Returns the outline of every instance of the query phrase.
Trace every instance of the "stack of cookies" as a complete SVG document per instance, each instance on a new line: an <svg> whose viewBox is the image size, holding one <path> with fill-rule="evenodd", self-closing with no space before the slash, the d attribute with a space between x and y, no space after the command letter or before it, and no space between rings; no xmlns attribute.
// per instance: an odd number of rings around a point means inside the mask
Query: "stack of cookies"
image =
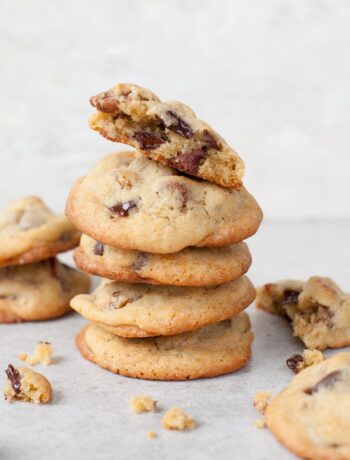
<svg viewBox="0 0 350 460"><path fill-rule="evenodd" d="M92 295L78 295L71 302L72 307L91 322L77 337L77 346L84 357L113 372L144 379L179 380L213 376L231 372L244 366L249 361L252 338L249 319L243 310L255 299L255 290L248 278L243 276L251 264L251 255L243 240L256 233L262 218L261 208L241 184L244 166L241 159L212 128L197 118L190 108L178 102L163 103L150 91L133 85L123 84L90 99L99 112L91 118L90 126L110 140L128 144L137 150L115 153L103 158L89 174L76 182L68 198L66 216L84 234L74 254L75 262L81 270L105 278Z"/></svg>
<svg viewBox="0 0 350 460"><path fill-rule="evenodd" d="M71 310L69 304L72 297L81 292L88 292L90 285L89 276L79 272L59 262L55 257L59 253L65 252L79 245L80 234L63 215L57 215L50 211L40 198L30 196L15 201L8 206L0 215L0 323L9 323L52 319L61 316Z"/></svg>

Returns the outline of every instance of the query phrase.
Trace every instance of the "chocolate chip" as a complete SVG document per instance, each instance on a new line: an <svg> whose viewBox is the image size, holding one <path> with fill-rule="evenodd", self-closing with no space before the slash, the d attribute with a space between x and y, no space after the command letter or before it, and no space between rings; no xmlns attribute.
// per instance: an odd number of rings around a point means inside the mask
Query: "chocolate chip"
<svg viewBox="0 0 350 460"><path fill-rule="evenodd" d="M112 213L117 215L120 217L125 217L129 216L129 211L132 209L137 207L136 203L132 200L123 203L119 203L109 208L109 209Z"/></svg>
<svg viewBox="0 0 350 460"><path fill-rule="evenodd" d="M168 162L170 166L180 170L187 172L191 174L196 174L201 163L204 161L208 151L204 148L202 149L194 149L187 152L180 153L177 158L173 160Z"/></svg>
<svg viewBox="0 0 350 460"><path fill-rule="evenodd" d="M17 395L20 393L21 383L21 377L19 371L15 369L13 365L9 364L7 369L5 371L6 374L8 379L10 380L12 388L15 394Z"/></svg>
<svg viewBox="0 0 350 460"><path fill-rule="evenodd" d="M136 258L132 265L132 269L136 271L138 271L142 269L146 264L148 259L148 257L146 253L140 253Z"/></svg>
<svg viewBox="0 0 350 460"><path fill-rule="evenodd" d="M220 151L222 150L222 146L217 141L214 137L208 130L204 130L202 134L202 140L203 142L207 147L215 149Z"/></svg>
<svg viewBox="0 0 350 460"><path fill-rule="evenodd" d="M194 136L193 135L193 131L189 124L182 119L176 112L172 111L167 111L166 114L171 117L173 121L169 124L169 121L166 125L167 128L185 138L189 139Z"/></svg>
<svg viewBox="0 0 350 460"><path fill-rule="evenodd" d="M99 256L103 256L104 252L104 244L100 242L96 242L94 246L93 251L94 254Z"/></svg>
<svg viewBox="0 0 350 460"><path fill-rule="evenodd" d="M102 92L97 95L90 98L90 102L93 107L102 112L109 113L115 112L118 108L118 101L115 95L109 95L108 92Z"/></svg>
<svg viewBox="0 0 350 460"><path fill-rule="evenodd" d="M298 373L299 371L299 367L298 365L304 361L304 359L302 355L298 354L294 354L286 360L286 364L288 368L290 368L294 373Z"/></svg>
<svg viewBox="0 0 350 460"><path fill-rule="evenodd" d="M300 292L293 290L285 290L281 301L281 305L290 304L296 304L298 303L298 299Z"/></svg>
<svg viewBox="0 0 350 460"><path fill-rule="evenodd" d="M309 395L312 395L317 392L322 388L328 388L333 386L336 381L340 378L342 373L339 369L328 374L317 383L313 386L305 389L304 392L305 393Z"/></svg>
<svg viewBox="0 0 350 460"><path fill-rule="evenodd" d="M151 150L155 149L159 147L168 140L166 136L163 134L152 133L144 132L136 132L133 137L136 139L139 144L140 148L144 150Z"/></svg>
<svg viewBox="0 0 350 460"><path fill-rule="evenodd" d="M186 209L186 205L188 200L188 191L185 185L181 183L177 182L170 182L166 184L166 188L173 192L180 200L180 205L182 210Z"/></svg>

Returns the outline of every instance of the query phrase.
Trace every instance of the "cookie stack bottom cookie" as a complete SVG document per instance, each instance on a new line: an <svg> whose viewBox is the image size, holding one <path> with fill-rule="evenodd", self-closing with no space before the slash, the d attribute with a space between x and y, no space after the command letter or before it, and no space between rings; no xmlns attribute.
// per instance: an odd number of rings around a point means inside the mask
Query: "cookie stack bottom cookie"
<svg viewBox="0 0 350 460"><path fill-rule="evenodd" d="M194 331L171 336L139 339L126 339L110 333L93 323L85 327L77 337L77 346L83 356L87 359L112 372L131 377L144 379L167 380L187 380L208 377L212 377L232 372L241 368L249 361L253 336L250 330L250 323L248 315L243 312L230 319L213 324Z"/></svg>

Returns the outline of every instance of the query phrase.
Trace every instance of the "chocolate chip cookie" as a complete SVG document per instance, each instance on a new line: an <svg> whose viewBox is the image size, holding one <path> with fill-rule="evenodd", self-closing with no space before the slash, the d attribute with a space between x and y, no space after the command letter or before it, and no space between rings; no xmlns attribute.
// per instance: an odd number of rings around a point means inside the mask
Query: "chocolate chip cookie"
<svg viewBox="0 0 350 460"><path fill-rule="evenodd" d="M291 320L294 335L300 338L308 348L322 350L328 348L337 348L350 345L350 296L345 294L330 278L313 276L306 282L289 280L266 284L257 290L257 307L266 311L285 316Z"/></svg>
<svg viewBox="0 0 350 460"><path fill-rule="evenodd" d="M312 460L344 460L350 458L350 353L342 352L327 360L306 369L296 375L286 389L273 398L266 411L267 426L277 438L284 445L298 456Z"/></svg>
<svg viewBox="0 0 350 460"><path fill-rule="evenodd" d="M9 323L27 321L45 320L55 318L61 316L70 311L69 303L72 297L80 293L88 292L90 285L89 276L79 272L62 264L55 257L47 260L31 264L14 267L5 267L0 269L0 323Z"/></svg>
<svg viewBox="0 0 350 460"><path fill-rule="evenodd" d="M192 110L184 104L175 101L163 102L149 90L130 84L120 84L110 90L99 94L91 98L91 103L99 112L90 118L90 126L111 141L124 143L136 148L145 156L189 174L218 184L225 187L241 188L244 169L244 164L237 154L209 125L198 119Z"/></svg>
<svg viewBox="0 0 350 460"><path fill-rule="evenodd" d="M74 228L72 224L62 215L57 215L50 211L40 198L34 196L30 196L12 202L0 215L0 266L18 265L30 263L46 259L59 253L67 251L75 247L79 244L80 232Z"/></svg>
<svg viewBox="0 0 350 460"><path fill-rule="evenodd" d="M243 312L233 318L190 332L168 337L161 337L138 339L122 338L108 332L97 325L92 323L85 327L77 337L77 347L85 358L112 372L135 378L162 380L186 380L207 377L211 377L232 372L246 365L250 358L253 336L250 330L250 323L248 315Z"/></svg>
<svg viewBox="0 0 350 460"><path fill-rule="evenodd" d="M30 402L37 404L45 404L51 401L52 397L52 388L50 383L45 376L36 372L29 368L23 367L16 369L13 365L9 364L6 370L7 379L4 391L4 397L6 401L11 402L17 401Z"/></svg>
<svg viewBox="0 0 350 460"><path fill-rule="evenodd" d="M230 318L246 308L255 298L255 289L247 277L242 277L234 281L216 287L194 287L154 286L143 284L130 284L105 281L90 295L82 294L72 298L71 307L86 318L99 324L112 333L127 337L146 337L162 335L171 335L200 328L209 324Z"/></svg>
<svg viewBox="0 0 350 460"><path fill-rule="evenodd" d="M243 188L239 191L220 187L211 183L182 176L175 170L148 159L134 152L120 152L104 157L87 176L78 180L71 192L67 202L66 213L71 222L84 233L98 241L119 249L131 249L160 254L177 252L189 246L224 246L242 241L255 233L262 221L262 211L252 196Z"/></svg>
<svg viewBox="0 0 350 460"><path fill-rule="evenodd" d="M86 235L82 235L80 245L74 252L74 259L78 268L85 272L113 280L130 283L163 284L177 286L212 286L222 284L235 279L244 274L249 269L251 262L251 256L246 244L242 243L218 248L204 248L188 247L177 253L169 254L154 254L131 250L125 250L117 249L94 240Z"/></svg>

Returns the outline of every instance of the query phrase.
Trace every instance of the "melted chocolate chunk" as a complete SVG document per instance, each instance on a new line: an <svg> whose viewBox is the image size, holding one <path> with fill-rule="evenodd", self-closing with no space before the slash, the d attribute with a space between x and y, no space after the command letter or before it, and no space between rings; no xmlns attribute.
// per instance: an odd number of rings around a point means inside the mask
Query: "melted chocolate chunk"
<svg viewBox="0 0 350 460"><path fill-rule="evenodd" d="M94 254L99 256L103 256L104 252L104 244L100 242L96 242L94 246L93 251Z"/></svg>
<svg viewBox="0 0 350 460"><path fill-rule="evenodd" d="M176 112L172 111L168 111L165 113L173 119L171 123L166 125L167 128L185 138L189 139L194 136L193 135L193 131L189 124L182 119Z"/></svg>
<svg viewBox="0 0 350 460"><path fill-rule="evenodd" d="M202 134L202 140L205 145L209 148L212 148L221 151L222 149L222 148L221 144L218 143L214 137L208 130L204 130Z"/></svg>
<svg viewBox="0 0 350 460"><path fill-rule="evenodd" d="M182 210L186 208L186 206L188 199L188 191L185 185L181 183L175 182L169 182L166 186L169 190L174 192L180 199L181 207Z"/></svg>
<svg viewBox="0 0 350 460"><path fill-rule="evenodd" d="M17 395L20 393L21 383L21 377L19 371L15 369L13 365L9 364L7 369L5 371L6 374L11 383L11 386L15 394Z"/></svg>
<svg viewBox="0 0 350 460"><path fill-rule="evenodd" d="M112 213L117 215L120 217L125 217L129 216L129 211L134 208L138 208L137 207L136 203L132 200L123 203L119 203L109 208L109 209Z"/></svg>
<svg viewBox="0 0 350 460"><path fill-rule="evenodd" d="M146 264L147 263L148 257L146 253L140 253L135 260L132 265L132 269L136 271L138 271L142 269Z"/></svg>
<svg viewBox="0 0 350 460"><path fill-rule="evenodd" d="M102 92L97 95L90 98L90 102L93 107L102 112L109 113L115 112L118 108L118 101L115 96L116 95L109 95L108 92Z"/></svg>
<svg viewBox="0 0 350 460"><path fill-rule="evenodd" d="M151 150L155 149L159 147L168 140L166 136L155 133L141 132L136 132L133 137L136 139L139 144L140 148L144 150Z"/></svg>
<svg viewBox="0 0 350 460"><path fill-rule="evenodd" d="M208 151L204 148L202 149L194 149L187 152L180 153L176 159L169 162L170 166L171 166L182 171L184 171L190 174L196 174L198 170L200 165L205 159Z"/></svg>
<svg viewBox="0 0 350 460"><path fill-rule="evenodd" d="M294 373L298 373L299 371L298 366L300 362L301 364L304 360L303 356L299 354L295 354L286 360L286 364L288 368L292 370Z"/></svg>
<svg viewBox="0 0 350 460"><path fill-rule="evenodd" d="M328 388L333 386L336 381L340 378L342 373L339 369L328 374L317 383L313 386L305 389L304 392L305 393L309 395L312 395L317 392L322 388Z"/></svg>
<svg viewBox="0 0 350 460"><path fill-rule="evenodd" d="M285 290L281 301L281 305L290 304L296 304L298 303L298 299L300 292L292 290Z"/></svg>

